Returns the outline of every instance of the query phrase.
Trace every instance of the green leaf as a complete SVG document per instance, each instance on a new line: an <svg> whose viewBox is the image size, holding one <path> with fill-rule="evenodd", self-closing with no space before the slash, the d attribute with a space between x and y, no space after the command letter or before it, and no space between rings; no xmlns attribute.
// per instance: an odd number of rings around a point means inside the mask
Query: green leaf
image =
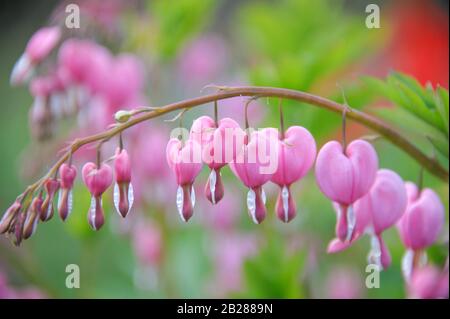
<svg viewBox="0 0 450 319"><path fill-rule="evenodd" d="M432 144L435 148L437 150L443 155L447 158L449 158L449 145L448 140L442 138L428 137L428 138Z"/></svg>
<svg viewBox="0 0 450 319"><path fill-rule="evenodd" d="M445 89L441 87L438 87L435 94L434 95L435 100L437 109L445 126L447 135L447 139L448 139L449 131L449 95L448 90Z"/></svg>

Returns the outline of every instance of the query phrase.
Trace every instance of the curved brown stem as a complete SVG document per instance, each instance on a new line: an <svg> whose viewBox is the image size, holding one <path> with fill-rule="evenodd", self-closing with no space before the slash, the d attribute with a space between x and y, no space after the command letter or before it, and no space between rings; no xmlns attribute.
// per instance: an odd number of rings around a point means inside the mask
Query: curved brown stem
<svg viewBox="0 0 450 319"><path fill-rule="evenodd" d="M70 155L75 152L84 145L98 141L108 140L112 137L133 126L150 119L178 110L186 109L197 106L216 101L239 96L264 97L275 97L294 100L310 104L330 111L341 115L345 110L347 118L359 123L375 131L383 136L412 157L423 167L443 181L448 183L449 173L435 158L428 156L403 136L400 132L381 120L371 115L351 108L347 106L325 98L305 92L288 89L271 87L245 86L239 87L220 87L218 92L169 104L158 108L144 108L138 110L149 110L143 114L137 117L133 117L124 123L118 124L112 128L100 133L83 138L74 140L70 145L66 153L56 162L44 177L29 187L34 190L42 186L43 181L54 174L63 163L69 159Z"/></svg>

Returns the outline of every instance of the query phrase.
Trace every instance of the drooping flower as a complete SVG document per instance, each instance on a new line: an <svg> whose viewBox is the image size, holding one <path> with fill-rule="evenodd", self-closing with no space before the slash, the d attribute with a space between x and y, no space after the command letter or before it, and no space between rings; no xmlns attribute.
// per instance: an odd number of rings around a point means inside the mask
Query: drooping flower
<svg viewBox="0 0 450 319"><path fill-rule="evenodd" d="M77 174L77 170L75 166L64 163L59 167L59 172L61 183L58 200L58 210L60 217L64 222L70 214L72 210L72 192L73 184Z"/></svg>
<svg viewBox="0 0 450 319"><path fill-rule="evenodd" d="M402 269L406 280L409 280L414 270L415 266L420 266L421 260L423 261L426 257L424 250L433 244L436 240L444 224L445 218L444 206L438 196L433 190L426 188L420 191L414 183L406 181L405 186L407 192L408 204L405 213L398 223L397 227L403 243L407 249L402 261Z"/></svg>
<svg viewBox="0 0 450 319"><path fill-rule="evenodd" d="M355 224L355 219L352 204L357 200L365 195L370 189L375 179L378 167L378 157L373 147L368 142L361 140L355 140L347 146L345 150L342 149L342 145L336 141L332 141L325 144L319 152L317 157L315 170L317 183L322 192L329 198L340 205L340 210L338 214L338 219L336 227L336 235L341 241L350 240Z"/></svg>
<svg viewBox="0 0 450 319"><path fill-rule="evenodd" d="M61 30L57 27L43 27L33 34L27 44L25 51L14 66L10 78L10 83L13 85L18 85L27 81L34 71L35 66L42 62L47 57L57 44L61 36Z"/></svg>
<svg viewBox="0 0 450 319"><path fill-rule="evenodd" d="M176 180L178 186L176 200L178 212L182 220L186 222L192 217L195 204L195 192L193 187L193 183L196 177L200 172L202 167L201 158L201 146L195 141L191 139L184 143L176 138L169 139L166 149L166 157L169 166L175 174Z"/></svg>
<svg viewBox="0 0 450 319"><path fill-rule="evenodd" d="M17 199L6 211L2 217L0 221L0 234L3 234L9 231L13 225L14 222L22 207L21 203L19 199Z"/></svg>
<svg viewBox="0 0 450 319"><path fill-rule="evenodd" d="M60 186L60 182L58 180L51 178L50 178L45 181L44 186L47 194L46 195L42 204L41 209L40 219L44 222L50 220L53 216L54 212L53 205L53 201L56 194Z"/></svg>
<svg viewBox="0 0 450 319"><path fill-rule="evenodd" d="M445 298L449 298L449 275L448 268L442 271L436 267L431 265L423 267L417 269L411 274L411 278L407 284L409 298L432 299Z"/></svg>
<svg viewBox="0 0 450 319"><path fill-rule="evenodd" d="M216 124L214 120L207 116L202 116L193 122L190 133L191 138L199 143L202 148L202 160L211 170L205 189L205 195L212 204L218 203L224 197L224 190L221 176L220 169L231 161L236 158L236 150L240 148L239 141L243 141L237 135L242 132L237 122L229 118L223 118Z"/></svg>
<svg viewBox="0 0 450 319"><path fill-rule="evenodd" d="M371 244L372 248L369 257L369 262L373 263L385 269L391 264L391 258L389 252L381 236L382 232L396 224L405 212L407 201L406 192L403 181L399 175L390 170L384 169L380 169L377 174L376 180L369 193L355 204L355 209L366 210L370 212L371 220L371 227L368 229L371 236Z"/></svg>
<svg viewBox="0 0 450 319"><path fill-rule="evenodd" d="M276 203L276 212L279 219L287 223L294 218L296 214L296 206L291 194L290 189L291 184L301 179L311 168L314 162L316 154L316 145L313 137L308 130L299 126L291 126L284 134L284 138L278 142L279 146L278 155L278 166L276 171L270 180L275 183L281 188Z"/></svg>
<svg viewBox="0 0 450 319"><path fill-rule="evenodd" d="M131 163L129 157L128 152L124 149L117 148L115 156L114 167L116 183L114 189L114 201L115 207L118 213L124 218L126 217L130 210L134 202L134 198L133 187L131 183Z"/></svg>
<svg viewBox="0 0 450 319"><path fill-rule="evenodd" d="M91 203L88 214L88 219L89 223L94 230L99 230L104 223L104 215L102 205L102 195L107 189L111 185L113 178L113 174L112 169L109 165L102 163L99 169L96 164L91 162L87 162L83 167L82 172L82 177L84 182L92 196Z"/></svg>
<svg viewBox="0 0 450 319"><path fill-rule="evenodd" d="M36 229L37 225L39 221L39 217L41 212L41 208L43 201L43 200L40 194L37 197L33 198L33 199L28 210L28 213L25 220L23 231L23 235L24 239L27 239L32 236Z"/></svg>
<svg viewBox="0 0 450 319"><path fill-rule="evenodd" d="M333 253L341 251L347 248L365 233L371 235L371 250L369 254L369 262L386 269L391 264L391 258L389 252L381 236L382 232L396 224L403 214L406 208L407 202L406 191L400 176L391 170L385 169L380 169L377 173L376 180L368 193L354 203L354 210L356 221L354 230L349 241L342 241L338 238L331 241L328 247L328 252Z"/></svg>
<svg viewBox="0 0 450 319"><path fill-rule="evenodd" d="M272 128L267 128L259 131L255 131L245 136L245 140L237 154L236 159L229 164L232 171L243 183L249 190L247 196L247 207L251 218L254 223L259 224L265 219L266 213L266 209L265 204L266 200L266 196L262 186L269 181L276 170L278 163L278 146L277 148L278 133L276 129Z"/></svg>

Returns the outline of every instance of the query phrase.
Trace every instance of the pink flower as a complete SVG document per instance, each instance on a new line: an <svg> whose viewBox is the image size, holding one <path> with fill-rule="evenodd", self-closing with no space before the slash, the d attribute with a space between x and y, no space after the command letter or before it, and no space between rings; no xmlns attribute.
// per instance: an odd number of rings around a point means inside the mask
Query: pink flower
<svg viewBox="0 0 450 319"><path fill-rule="evenodd" d="M60 186L60 182L58 180L49 178L45 181L44 185L47 194L42 204L41 209L40 219L44 222L50 220L53 216L54 212L53 205L53 201L57 191L58 191Z"/></svg>
<svg viewBox="0 0 450 319"><path fill-rule="evenodd" d="M111 70L112 56L106 48L88 40L73 39L69 39L62 44L58 53L58 60L59 66L67 75L69 83L73 86L82 85L88 88L91 94L98 92L103 90L109 76L110 76L109 71Z"/></svg>
<svg viewBox="0 0 450 319"><path fill-rule="evenodd" d="M84 182L92 196L90 208L88 214L88 219L89 223L94 230L99 230L104 223L104 215L102 205L102 195L107 189L111 185L113 177L113 173L111 167L106 164L101 164L99 169L97 165L91 162L87 162L83 167L82 172L82 177Z"/></svg>
<svg viewBox="0 0 450 319"><path fill-rule="evenodd" d="M72 210L72 192L73 184L77 174L77 170L75 166L64 163L60 166L59 171L61 186L59 194L58 203L58 210L60 217L64 222L70 214Z"/></svg>
<svg viewBox="0 0 450 319"><path fill-rule="evenodd" d="M391 264L391 258L389 252L381 236L382 232L396 224L405 212L407 201L406 192L403 180L395 172L385 169L380 169L377 174L376 180L369 193L355 204L355 209L360 209L370 211L371 221L372 250L369 257L373 263L386 268Z"/></svg>
<svg viewBox="0 0 450 319"><path fill-rule="evenodd" d="M110 63L108 74L105 80L106 81L102 88L102 93L108 102L112 112L114 112L120 109L133 107L129 105L131 101L136 99L139 96L144 85L144 74L143 72L144 68L141 62L134 55L128 54L122 54L113 59Z"/></svg>
<svg viewBox="0 0 450 319"><path fill-rule="evenodd" d="M353 242L359 238L364 232L368 232L371 236L371 251L369 255L370 262L387 269L391 262L391 258L388 250L381 236L382 232L396 224L403 214L406 208L407 201L406 194L402 179L395 172L385 169L380 169L377 173L375 181L368 194L355 202L354 209L356 221L354 230L352 230L352 236L351 241L342 242L337 239L331 242L328 248L328 252L336 252L346 248Z"/></svg>
<svg viewBox="0 0 450 319"><path fill-rule="evenodd" d="M156 226L149 222L141 220L137 225L133 232L133 245L135 253L140 263L151 266L158 265L161 260L162 256L162 236L160 230Z"/></svg>
<svg viewBox="0 0 450 319"><path fill-rule="evenodd" d="M228 163L236 158L236 149L240 149L239 142L244 140L235 135L243 134L238 124L233 120L229 118L222 119L216 124L214 120L207 116L202 116L193 122L190 133L190 137L201 145L202 149L202 160L211 170L205 189L205 195L212 204L217 204L223 197L224 193L223 182L222 184L220 169Z"/></svg>
<svg viewBox="0 0 450 319"><path fill-rule="evenodd" d="M449 274L448 269L442 271L433 266L427 266L420 268L416 269L412 275L411 279L408 284L408 294L410 298L430 299L445 298L449 298Z"/></svg>
<svg viewBox="0 0 450 319"><path fill-rule="evenodd" d="M18 198L6 211L2 217L0 221L0 234L6 233L13 226L13 222L17 217L20 211L22 206L20 201Z"/></svg>
<svg viewBox="0 0 450 319"><path fill-rule="evenodd" d="M237 154L236 159L229 164L232 171L244 184L249 190L247 196L247 205L250 216L254 223L258 224L262 222L266 215L266 207L265 209L266 196L262 187L265 183L269 181L276 170L278 158L278 150L277 146L278 134L277 130L273 128L267 128L259 131L255 131L245 137L245 140Z"/></svg>
<svg viewBox="0 0 450 319"><path fill-rule="evenodd" d="M117 211L121 216L125 218L129 212L133 204L134 199L133 188L131 181L131 164L128 153L125 149L116 148L116 152L114 166L116 181L114 192L114 203Z"/></svg>
<svg viewBox="0 0 450 319"><path fill-rule="evenodd" d="M192 216L195 203L195 192L193 187L193 183L195 179L200 172L202 167L201 158L201 147L195 140L189 140L183 145L182 141L175 138L169 140L166 149L166 157L169 166L175 174L176 180L178 185L176 201L178 212L183 221L187 222Z"/></svg>
<svg viewBox="0 0 450 319"><path fill-rule="evenodd" d="M256 238L251 236L232 233L218 237L213 243L212 249L215 274L213 286L214 292L222 296L227 294L227 293L239 291L243 284L242 271L242 267L245 261L256 253L257 249L257 245Z"/></svg>
<svg viewBox="0 0 450 319"><path fill-rule="evenodd" d="M362 293L363 289L360 277L358 273L352 269L339 268L332 271L329 276L326 283L327 294L326 298L337 299L357 299L362 297Z"/></svg>
<svg viewBox="0 0 450 319"><path fill-rule="evenodd" d="M316 154L316 145L313 137L305 128L298 126L292 126L286 131L282 140L279 140L278 161L278 166L276 171L270 180L277 184L281 189L278 196L276 206L277 217L284 222L288 222L294 218L296 213L296 207L290 192L290 185L304 177L311 168L314 162Z"/></svg>
<svg viewBox="0 0 450 319"><path fill-rule="evenodd" d="M41 195L39 195L33 199L28 210L28 212L24 223L23 234L24 239L27 239L32 236L35 231L36 230L39 219L39 217L41 213L41 208L43 201Z"/></svg>
<svg viewBox="0 0 450 319"><path fill-rule="evenodd" d="M406 182L405 187L407 192L408 204L405 213L397 225L401 239L407 249L402 261L403 273L408 282L416 266L419 266L420 258L423 253L423 250L432 245L436 240L443 226L445 219L444 207L438 196L433 190L426 188L421 191L411 182Z"/></svg>
<svg viewBox="0 0 450 319"><path fill-rule="evenodd" d="M377 155L374 149L368 142L361 140L354 140L344 151L340 143L333 141L326 143L319 152L317 157L315 170L317 183L322 192L333 201L337 202L341 207L336 228L337 237L343 241L350 240L352 235L351 231L354 227L354 215L352 205L355 201L364 196L370 189L375 179L378 167L378 160Z"/></svg>
<svg viewBox="0 0 450 319"><path fill-rule="evenodd" d="M18 85L27 81L32 74L36 65L46 58L58 43L62 34L58 27L43 27L33 34L29 41L23 54L15 64L11 74L10 81L11 85Z"/></svg>
<svg viewBox="0 0 450 319"><path fill-rule="evenodd" d="M185 50L180 54L178 67L181 78L189 84L193 85L209 83L217 80L226 62L226 48L222 39L216 36L210 35L196 39L187 45Z"/></svg>

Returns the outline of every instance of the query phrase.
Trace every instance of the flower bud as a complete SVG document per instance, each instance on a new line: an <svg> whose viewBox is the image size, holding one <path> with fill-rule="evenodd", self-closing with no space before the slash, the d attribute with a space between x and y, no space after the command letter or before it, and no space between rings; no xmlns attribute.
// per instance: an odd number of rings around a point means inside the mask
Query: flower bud
<svg viewBox="0 0 450 319"><path fill-rule="evenodd" d="M41 209L40 219L44 222L50 220L53 216L54 213L53 208L53 201L54 197L60 186L60 184L58 180L54 179L47 179L44 185L44 186L46 190L47 194L42 204Z"/></svg>
<svg viewBox="0 0 450 319"><path fill-rule="evenodd" d="M119 110L114 114L114 118L116 122L120 123L124 123L128 121L132 115L131 112L124 110Z"/></svg>
<svg viewBox="0 0 450 319"><path fill-rule="evenodd" d="M104 223L104 214L102 206L102 195L112 183L112 179L113 175L112 170L110 166L106 164L101 164L100 168L97 168L97 165L91 162L87 162L83 167L82 172L82 177L84 182L92 196L91 203L88 214L88 221L91 226L94 230L99 230Z"/></svg>
<svg viewBox="0 0 450 319"><path fill-rule="evenodd" d="M24 225L23 234L24 239L27 239L32 236L36 229L38 223L41 210L41 208L43 201L41 197L42 196L38 196L33 199L30 205L25 221Z"/></svg>
<svg viewBox="0 0 450 319"><path fill-rule="evenodd" d="M77 170L75 166L64 163L60 166L59 170L59 174L61 179L61 186L58 199L58 212L62 220L65 221L70 214L72 210L72 192L73 184L77 174Z"/></svg>
<svg viewBox="0 0 450 319"><path fill-rule="evenodd" d="M129 212L133 204L134 198L133 188L131 184L131 165L129 157L127 151L123 149L121 150L118 148L116 151L114 166L116 182L114 189L114 203L117 211L121 216L125 218Z"/></svg>
<svg viewBox="0 0 450 319"><path fill-rule="evenodd" d="M10 228L14 219L16 218L21 208L21 204L17 199L6 211L2 217L0 221L0 234L6 233Z"/></svg>

